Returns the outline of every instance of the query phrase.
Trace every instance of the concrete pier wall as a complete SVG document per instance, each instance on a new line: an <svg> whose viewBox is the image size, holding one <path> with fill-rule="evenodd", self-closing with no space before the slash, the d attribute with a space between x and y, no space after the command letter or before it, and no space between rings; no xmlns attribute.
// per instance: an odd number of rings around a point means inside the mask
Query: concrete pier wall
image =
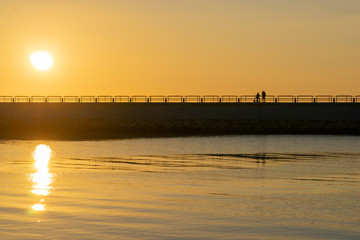
<svg viewBox="0 0 360 240"><path fill-rule="evenodd" d="M35 119L129 119L137 120L146 119L207 119L230 120L321 120L332 121L353 120L360 121L360 104L354 103L266 103L262 104L246 103L0 103L0 119L22 119L26 120Z"/></svg>
<svg viewBox="0 0 360 240"><path fill-rule="evenodd" d="M92 131L111 133L115 136L127 132L156 132L223 133L252 133L261 134L276 133L331 134L360 134L360 104L356 103L0 103L0 138L37 133L46 134L80 135L86 132L90 135Z"/></svg>

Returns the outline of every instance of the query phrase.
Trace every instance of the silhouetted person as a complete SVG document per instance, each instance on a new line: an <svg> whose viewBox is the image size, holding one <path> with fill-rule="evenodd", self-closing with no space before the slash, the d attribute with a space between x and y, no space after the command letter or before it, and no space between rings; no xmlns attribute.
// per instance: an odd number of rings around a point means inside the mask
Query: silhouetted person
<svg viewBox="0 0 360 240"><path fill-rule="evenodd" d="M260 96L259 92L257 92L256 97L256 101L258 104L260 97Z"/></svg>
<svg viewBox="0 0 360 240"><path fill-rule="evenodd" d="M264 91L262 91L262 102L265 102L266 100L266 92Z"/></svg>

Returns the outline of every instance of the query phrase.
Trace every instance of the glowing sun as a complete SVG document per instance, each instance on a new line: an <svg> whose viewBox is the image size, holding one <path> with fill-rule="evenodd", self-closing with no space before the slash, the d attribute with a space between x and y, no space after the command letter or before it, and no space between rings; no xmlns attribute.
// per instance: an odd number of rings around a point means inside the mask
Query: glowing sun
<svg viewBox="0 0 360 240"><path fill-rule="evenodd" d="M38 52L33 52L30 56L30 61L35 68L41 71L45 71L50 69L53 65L53 59L51 55L48 52L44 51L36 51Z"/></svg>

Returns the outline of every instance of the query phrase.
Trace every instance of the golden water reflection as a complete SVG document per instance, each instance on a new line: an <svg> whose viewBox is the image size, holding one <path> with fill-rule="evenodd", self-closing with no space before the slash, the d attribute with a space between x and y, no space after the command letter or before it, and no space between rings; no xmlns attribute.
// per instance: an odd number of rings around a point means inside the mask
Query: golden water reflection
<svg viewBox="0 0 360 240"><path fill-rule="evenodd" d="M51 184L53 180L53 176L49 171L48 165L50 160L52 156L52 149L47 145L41 144L37 145L33 153L33 157L35 161L34 164L38 171L30 176L33 183L33 186L31 192L37 195L44 196L48 196L52 188ZM36 211L42 211L46 210L44 203L38 203L34 205L33 204L32 209ZM40 202L44 202L44 199L41 199Z"/></svg>
<svg viewBox="0 0 360 240"><path fill-rule="evenodd" d="M36 211L44 211L45 209L45 205L41 204L35 204L32 206L32 210L33 209Z"/></svg>

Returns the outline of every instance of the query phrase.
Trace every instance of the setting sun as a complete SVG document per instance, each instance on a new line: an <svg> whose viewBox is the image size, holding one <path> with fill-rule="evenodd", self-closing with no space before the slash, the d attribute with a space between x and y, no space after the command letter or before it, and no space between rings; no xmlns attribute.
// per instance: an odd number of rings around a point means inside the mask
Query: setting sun
<svg viewBox="0 0 360 240"><path fill-rule="evenodd" d="M34 67L38 70L43 71L49 70L53 65L53 59L51 55L48 52L44 51L36 51L38 52L33 52L30 56L30 61Z"/></svg>

